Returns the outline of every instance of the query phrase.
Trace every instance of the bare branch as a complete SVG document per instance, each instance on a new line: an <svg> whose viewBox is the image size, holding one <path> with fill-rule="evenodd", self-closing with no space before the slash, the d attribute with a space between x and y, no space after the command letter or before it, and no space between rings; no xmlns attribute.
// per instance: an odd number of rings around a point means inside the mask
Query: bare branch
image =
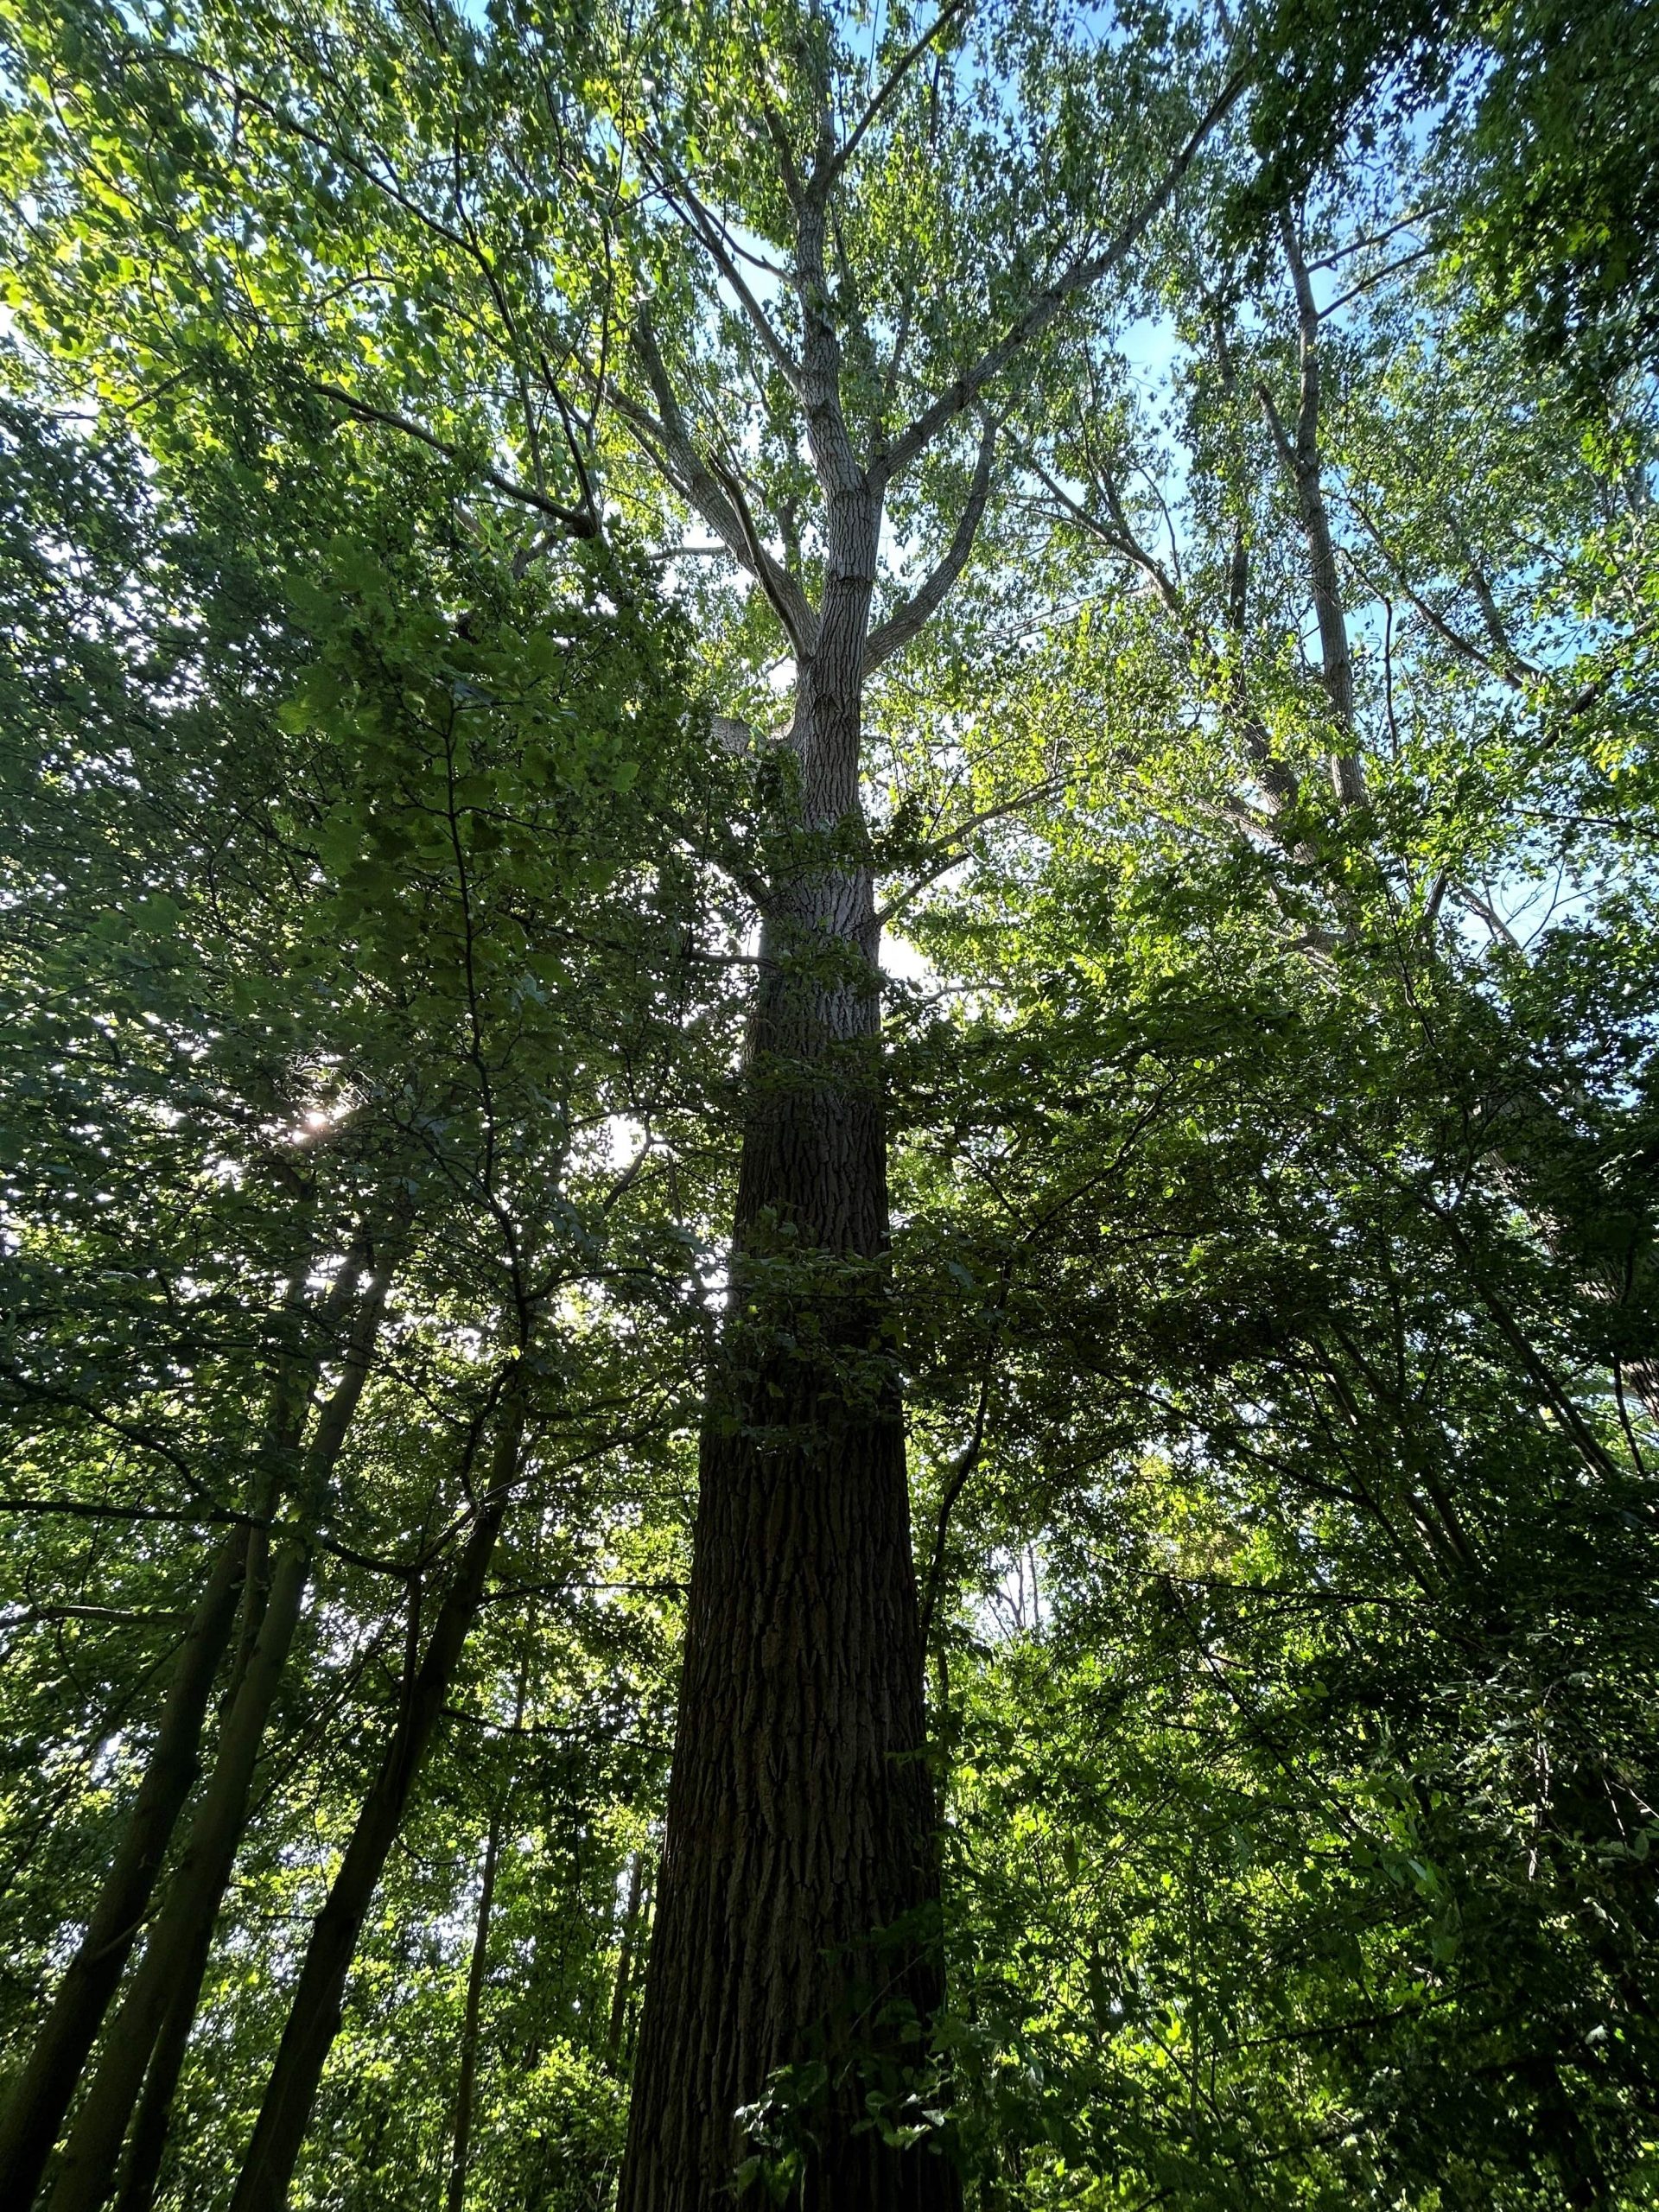
<svg viewBox="0 0 1659 2212"><path fill-rule="evenodd" d="M963 843L974 831L1054 793L1058 789L1060 779L1050 778L1018 793L1007 800L981 810L933 841L926 850L934 856L922 874L878 911L874 918L878 928L884 925L966 856Z"/></svg>
<svg viewBox="0 0 1659 2212"><path fill-rule="evenodd" d="M1112 510L1112 523L1109 527L1072 497L1040 462L1022 448L1021 456L1073 523L1120 557L1141 569L1153 585L1162 604L1191 635L1191 624L1178 587L1157 558L1133 536L1114 489L1103 479L1103 486Z"/></svg>
<svg viewBox="0 0 1659 2212"><path fill-rule="evenodd" d="M1372 271L1329 303L1320 313L1321 321L1333 317L1354 300L1432 254L1437 249L1432 245L1425 245Z"/></svg>
<svg viewBox="0 0 1659 2212"><path fill-rule="evenodd" d="M1469 583L1491 642L1506 669L1514 669L1535 678L1542 672L1516 652L1504 626L1486 575L1478 563L1469 554L1465 547Z"/></svg>
<svg viewBox="0 0 1659 2212"><path fill-rule="evenodd" d="M747 564L760 582L798 653L809 652L817 630L817 619L797 585L762 541L736 471L715 460L709 464L731 500L747 551Z"/></svg>
<svg viewBox="0 0 1659 2212"><path fill-rule="evenodd" d="M1392 577L1423 620L1452 649L1513 689L1523 689L1522 678L1516 665L1502 664L1456 630L1415 589L1389 549L1379 529L1362 502L1351 493L1347 503L1381 555Z"/></svg>
<svg viewBox="0 0 1659 2212"><path fill-rule="evenodd" d="M83 1620L107 1624L154 1624L168 1626L187 1622L193 1617L187 1611L149 1611L83 1605L64 1604L32 1606L0 1621L0 1633L14 1628L45 1623Z"/></svg>
<svg viewBox="0 0 1659 2212"><path fill-rule="evenodd" d="M823 168L814 172L807 188L823 197L833 188L861 141L911 69L954 19L969 3L969 0L948 0L937 17L901 56L868 104L847 140Z"/></svg>
<svg viewBox="0 0 1659 2212"><path fill-rule="evenodd" d="M1499 938L1515 952L1524 957L1525 948L1513 929L1496 907L1466 884L1453 886L1453 895L1465 908L1484 922L1495 938Z"/></svg>
<svg viewBox="0 0 1659 2212"><path fill-rule="evenodd" d="M35 1498L0 1496L0 1512L141 1523L156 1522L196 1528L223 1525L264 1525L244 1513L211 1508L185 1510L125 1504L92 1503L66 1498Z"/></svg>
<svg viewBox="0 0 1659 2212"><path fill-rule="evenodd" d="M730 285L772 361L793 390L798 390L801 368L738 265L737 251L726 224L705 205L685 179L664 167L660 189Z"/></svg>
<svg viewBox="0 0 1659 2212"><path fill-rule="evenodd" d="M480 464L477 470L482 480L500 493L556 521L569 537L591 540L600 535L599 519L591 506L570 507L553 500L533 487L518 482L490 467ZM453 461L463 458L461 449L407 416L369 404L330 384L316 383L308 387L363 421L394 429Z"/></svg>
<svg viewBox="0 0 1659 2212"><path fill-rule="evenodd" d="M1328 254L1309 260L1306 264L1310 270L1333 268L1357 254L1381 245L1402 232L1411 229L1422 221L1445 212L1444 207L1432 204L1425 207L1413 210L1376 232L1344 243Z"/></svg>

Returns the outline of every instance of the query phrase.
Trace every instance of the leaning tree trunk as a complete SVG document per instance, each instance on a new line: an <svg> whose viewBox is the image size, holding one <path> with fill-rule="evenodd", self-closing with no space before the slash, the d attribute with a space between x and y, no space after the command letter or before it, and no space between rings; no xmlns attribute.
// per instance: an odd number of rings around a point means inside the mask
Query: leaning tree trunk
<svg viewBox="0 0 1659 2212"><path fill-rule="evenodd" d="M480 1605L495 1545L514 1491L527 1409L522 1359L516 1363L503 1398L487 1493L482 1499L386 1750L323 1908L314 1924L284 2031L232 2202L232 2212L283 2212L329 2050L340 2027L346 1979L361 1930Z"/></svg>
<svg viewBox="0 0 1659 2212"><path fill-rule="evenodd" d="M32 2201L143 1921L180 1814L200 1769L200 1745L209 1698L231 1637L255 1532L239 1523L227 1532L216 1551L184 1639L143 1781L79 1943L0 2113L0 2204L26 2206ZM264 1487L280 1483L308 1414L321 1361L356 1280L349 1267L313 1319L314 1342L303 1351L290 1344L281 1356L257 1459ZM284 1319L303 1321L303 1293L295 1291ZM256 1482L252 1504L259 1515L261 1483Z"/></svg>
<svg viewBox="0 0 1659 2212"><path fill-rule="evenodd" d="M371 1281L353 1324L340 1380L320 1415L301 1477L298 1523L277 1552L263 1609L250 1609L251 1640L222 1725L211 1775L200 1796L168 1891L103 2044L99 2063L64 2148L49 2200L50 2212L98 2212L115 2187L121 2152L156 2045L181 1994L200 1974L246 1824L256 1767L309 1583L314 1529L365 1381L390 1280L384 1266Z"/></svg>
<svg viewBox="0 0 1659 2212"><path fill-rule="evenodd" d="M923 1672L901 1418L890 1338L886 1165L878 1036L877 926L870 870L843 857L858 832L859 667L874 560L874 522L865 514L849 547L831 545L817 650L802 667L795 731L805 836L817 846L775 890L764 924L723 1362L703 1416L695 1549L675 1757L620 2202L620 2212L725 2212L735 2169L763 2140L735 2118L785 2069L772 2124L804 2151L792 2200L808 2212L936 2212L959 2201L952 2172L938 2155L890 2148L869 2121L866 2092L893 2090L925 2050L914 2031L938 2006L936 1831L925 1742Z"/></svg>
<svg viewBox="0 0 1659 2212"><path fill-rule="evenodd" d="M85 2066L143 1920L174 1828L200 1767L200 1743L209 1698L233 1625L248 1542L248 1530L238 1525L220 1544L185 1638L143 1781L80 1943L64 1976L0 2120L0 2202L23 2207L31 2203Z"/></svg>
<svg viewBox="0 0 1659 2212"><path fill-rule="evenodd" d="M168 2140L173 2101L198 2010L213 1930L210 1924L199 1929L193 1957L185 1964L157 2034L132 2126L113 2212L149 2212L156 2196Z"/></svg>

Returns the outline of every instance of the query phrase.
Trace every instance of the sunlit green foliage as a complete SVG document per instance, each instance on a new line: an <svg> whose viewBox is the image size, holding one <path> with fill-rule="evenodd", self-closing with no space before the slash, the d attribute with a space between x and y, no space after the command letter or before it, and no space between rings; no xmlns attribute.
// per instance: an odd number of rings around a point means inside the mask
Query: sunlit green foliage
<svg viewBox="0 0 1659 2212"><path fill-rule="evenodd" d="M753 588L651 446L664 409L649 350L783 570L823 581L799 416L725 264L772 302L780 147L804 166L819 86L868 95L915 48L851 162L832 260L849 347L841 391L872 448L976 355L1090 240L1109 234L1230 83L1202 159L1108 297L1082 296L892 493L878 612L949 544L982 455L997 459L969 561L930 626L871 682L868 829L901 950L886 1011L894 1191L893 1331L908 1389L917 1549L944 1823L950 2003L902 2120L983 2207L1513 2209L1646 2205L1659 2185L1659 912L1655 869L1651 16L1281 7L1242 29L1201 12L8 8L3 179L14 249L0 418L0 2031L17 2061L72 1950L155 1738L168 1668L221 1530L297 1523L293 1491L267 1473L273 1391L295 1362L339 1374L342 1336L321 1317L370 1232L396 1249L379 1351L330 1494L175 2101L156 2202L221 2205L234 2185L303 1953L479 1496L474 1476L521 1352L531 1409L513 1503L442 1721L367 1921L295 2202L602 2212L612 2200L671 1735L702 1363L720 1306L753 897L787 778L770 740L789 674L779 595Z"/></svg>

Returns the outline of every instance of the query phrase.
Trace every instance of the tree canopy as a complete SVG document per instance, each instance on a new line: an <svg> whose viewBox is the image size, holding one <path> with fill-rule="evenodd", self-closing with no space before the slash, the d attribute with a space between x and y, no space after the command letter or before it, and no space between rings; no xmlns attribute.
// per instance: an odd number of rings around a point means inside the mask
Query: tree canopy
<svg viewBox="0 0 1659 2212"><path fill-rule="evenodd" d="M1639 6L1075 5L1071 0L544 8L528 0L0 2L6 321L0 336L0 2199L46 2211L420 2212L963 2212L1642 2208L1659 2187L1659 952L1654 20Z"/></svg>

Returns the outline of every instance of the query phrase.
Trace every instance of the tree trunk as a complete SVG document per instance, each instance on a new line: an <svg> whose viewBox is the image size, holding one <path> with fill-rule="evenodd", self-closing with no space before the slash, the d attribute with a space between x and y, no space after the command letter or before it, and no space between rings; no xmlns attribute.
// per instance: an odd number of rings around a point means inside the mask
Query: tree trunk
<svg viewBox="0 0 1659 2212"><path fill-rule="evenodd" d="M340 2026L346 1981L360 1931L481 1600L486 1573L516 1481L526 1408L518 1362L505 1394L487 1494L480 1505L378 1771L360 1810L353 1836L325 1905L315 1923L277 2056L232 2202L232 2212L282 2212L329 2049Z"/></svg>
<svg viewBox="0 0 1659 2212"><path fill-rule="evenodd" d="M623 1927L606 2044L607 2063L614 2068L622 2054L639 1928L644 1905L645 1853L639 1849L632 1855Z"/></svg>
<svg viewBox="0 0 1659 2212"><path fill-rule="evenodd" d="M208 1699L234 1623L248 1541L246 1529L238 1527L220 1543L181 1651L149 1764L86 1929L0 2117L0 2203L27 2207L31 2202L143 1918L178 1816L199 1770L200 1738Z"/></svg>
<svg viewBox="0 0 1659 2212"><path fill-rule="evenodd" d="M502 1815L499 1808L493 1813L487 1837L474 1942L469 1967L459 2054L449 2170L446 2194L446 2212L463 2212L474 2113L482 1996L487 1966L488 1943L501 1839Z"/></svg>
<svg viewBox="0 0 1659 2212"><path fill-rule="evenodd" d="M167 2142L172 2101L196 2014L211 1946L213 1926L205 1921L196 1929L194 1956L183 1963L155 2042L134 2121L114 2212L151 2212Z"/></svg>
<svg viewBox="0 0 1659 2212"><path fill-rule="evenodd" d="M227 1533L213 1560L182 1645L145 1775L83 1936L0 2115L0 2204L28 2206L32 2201L145 1915L178 1818L200 1770L201 1735L213 1686L230 1639L256 1534L238 1526ZM348 1266L315 1316L319 1341L308 1353L291 1347L281 1356L259 1449L262 1479L255 1484L254 1511L258 1515L302 1433L326 1343L340 1319L355 1281L355 1269ZM300 1319L304 1292L296 1283L285 1319Z"/></svg>
<svg viewBox="0 0 1659 2212"><path fill-rule="evenodd" d="M844 858L862 831L857 791L861 658L874 561L875 509L848 501L833 507L819 643L801 670L795 729L808 860L774 893L763 931L722 1370L705 1408L687 1637L664 1843L620 2200L620 2212L726 2212L734 2170L763 2138L735 2116L766 2096L775 2069L792 2068L803 2108L776 2121L803 2152L791 2200L807 2212L938 2212L960 2202L952 2169L927 2150L895 2151L868 2122L866 2091L897 2089L901 2069L925 2058L923 2028L938 2005L936 1821L925 1755L923 1673L901 1418L891 1343L874 892L870 871Z"/></svg>
<svg viewBox="0 0 1659 2212"><path fill-rule="evenodd" d="M114 2187L122 2145L163 2020L200 1952L203 1959L244 1832L254 1770L309 1580L312 1529L361 1394L388 1287L385 1270L377 1274L359 1309L340 1382L323 1409L301 1477L300 1526L279 1549L253 1640L221 1730L213 1771L200 1799L163 1906L105 2042L102 2056L67 2141L50 2200L51 2212L97 2212Z"/></svg>
<svg viewBox="0 0 1659 2212"><path fill-rule="evenodd" d="M511 1785L493 1803L481 1874L480 1898L469 1965L459 2052L445 2212L463 2212L474 2107L482 1999L487 1968L489 1939L501 1842ZM534 1612L532 1609L526 1620L526 1635L518 1672L512 1726L516 1732L522 1725L526 1707Z"/></svg>

